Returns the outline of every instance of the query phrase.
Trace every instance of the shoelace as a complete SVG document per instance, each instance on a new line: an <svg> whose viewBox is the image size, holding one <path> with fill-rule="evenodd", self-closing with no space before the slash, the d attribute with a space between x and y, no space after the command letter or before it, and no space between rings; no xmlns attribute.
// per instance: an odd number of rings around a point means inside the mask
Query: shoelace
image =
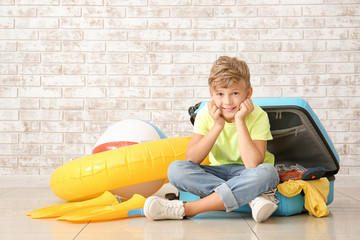
<svg viewBox="0 0 360 240"><path fill-rule="evenodd" d="M175 203L177 204L169 205L163 205L164 209L163 207L163 214L169 216L178 216L180 215L179 212L181 208L182 207L184 206L179 203Z"/></svg>
<svg viewBox="0 0 360 240"><path fill-rule="evenodd" d="M269 200L277 204L279 203L279 200L275 197L277 196L276 194L277 188L275 188L267 192L262 193L269 199Z"/></svg>

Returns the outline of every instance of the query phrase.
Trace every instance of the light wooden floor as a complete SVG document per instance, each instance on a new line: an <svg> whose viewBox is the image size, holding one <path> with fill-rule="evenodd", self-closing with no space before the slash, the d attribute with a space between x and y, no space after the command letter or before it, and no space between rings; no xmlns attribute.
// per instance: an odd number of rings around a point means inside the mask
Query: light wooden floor
<svg viewBox="0 0 360 240"><path fill-rule="evenodd" d="M239 213L228 213L220 211L204 213L193 219L161 221L149 221L143 217L96 223L76 224L58 221L54 219L35 220L24 216L28 211L55 204L63 203L63 201L55 197L49 188L0 188L0 239L5 240L9 239L13 240L70 239L102 240L107 239L127 240L132 239L160 240L183 239L247 239L275 240L288 239L310 240L319 239L323 240L330 239L359 239L360 233L360 187L352 187L344 188L337 187L335 182L335 195L333 203L329 206L330 216L323 218L317 218L304 214L288 217L272 217L264 223L258 224L252 220L251 215Z"/></svg>

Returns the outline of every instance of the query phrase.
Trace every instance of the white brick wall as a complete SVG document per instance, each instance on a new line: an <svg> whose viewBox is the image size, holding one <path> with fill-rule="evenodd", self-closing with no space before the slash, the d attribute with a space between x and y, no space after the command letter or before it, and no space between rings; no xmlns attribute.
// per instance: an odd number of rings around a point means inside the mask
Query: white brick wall
<svg viewBox="0 0 360 240"><path fill-rule="evenodd" d="M248 61L251 70L255 97L301 97L306 99L316 112L330 135L341 158L341 175L360 176L360 0L354 0L165 0L0 0L0 175L48 175L57 167L70 159L89 154L96 140L111 123L125 119L138 118L152 122L165 132L169 137L190 135L192 130L187 113L187 107L208 98L207 77L212 63L221 55L235 56Z"/></svg>

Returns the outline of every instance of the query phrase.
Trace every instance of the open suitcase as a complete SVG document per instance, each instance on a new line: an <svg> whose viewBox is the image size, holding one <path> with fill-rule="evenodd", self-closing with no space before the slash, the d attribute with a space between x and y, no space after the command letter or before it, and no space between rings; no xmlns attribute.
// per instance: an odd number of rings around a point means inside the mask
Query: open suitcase
<svg viewBox="0 0 360 240"><path fill-rule="evenodd" d="M327 199L327 206L333 201L335 175L339 170L339 157L330 139L320 121L307 102L300 98L253 98L253 102L262 108L268 114L273 140L267 142L268 150L275 155L275 165L283 165L289 167L293 165L298 164L307 169L319 167L323 167L325 170L323 177L327 177L329 181L329 193ZM280 216L289 216L303 212L304 206L304 197L301 193L292 197L286 197L277 191L277 198L279 201L278 208L273 215ZM193 123L197 113L207 102L203 102L189 108L189 113L191 117L191 122ZM200 198L199 197L189 193L180 191L180 199L186 201L192 201ZM251 212L250 206L246 205L234 211L245 212Z"/></svg>

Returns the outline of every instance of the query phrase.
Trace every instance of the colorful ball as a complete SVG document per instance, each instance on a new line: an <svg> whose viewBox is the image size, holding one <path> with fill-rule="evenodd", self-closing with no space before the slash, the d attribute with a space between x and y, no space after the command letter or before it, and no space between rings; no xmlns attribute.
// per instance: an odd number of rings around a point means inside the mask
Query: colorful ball
<svg viewBox="0 0 360 240"><path fill-rule="evenodd" d="M106 131L101 135L99 139L96 143L93 149L92 154L98 153L122 147L140 143L150 141L166 138L166 135L162 131L152 124L148 122L142 120L134 119L129 119L118 122L108 127Z"/></svg>

